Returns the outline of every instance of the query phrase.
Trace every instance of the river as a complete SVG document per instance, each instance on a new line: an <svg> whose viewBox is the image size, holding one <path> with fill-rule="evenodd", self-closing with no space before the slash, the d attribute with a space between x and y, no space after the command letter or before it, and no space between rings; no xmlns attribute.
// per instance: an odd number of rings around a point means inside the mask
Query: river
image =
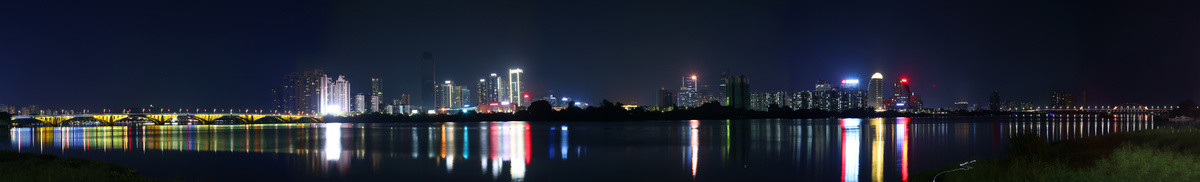
<svg viewBox="0 0 1200 182"><path fill-rule="evenodd" d="M0 149L94 159L136 168L139 174L152 178L209 181L797 181L907 181L909 174L974 159L1003 157L1008 138L1020 133L1035 133L1052 141L1155 128L1148 116L1123 116L1108 118L1085 115L1030 115L1007 117L889 118L643 121L605 122L472 122L375 124L313 123L231 125L189 125L13 128L4 136L9 145L0 145Z"/></svg>

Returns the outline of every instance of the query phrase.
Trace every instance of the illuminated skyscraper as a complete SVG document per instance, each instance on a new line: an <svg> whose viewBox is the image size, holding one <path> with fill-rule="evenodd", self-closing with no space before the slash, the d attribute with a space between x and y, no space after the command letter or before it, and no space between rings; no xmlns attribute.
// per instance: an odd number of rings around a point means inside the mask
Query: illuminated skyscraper
<svg viewBox="0 0 1200 182"><path fill-rule="evenodd" d="M505 90L507 84L503 77L497 76L499 75L495 73L491 73L487 81L490 82L489 86L494 87L492 91L491 97L489 103L497 103L507 101L506 97L507 93L507 90Z"/></svg>
<svg viewBox="0 0 1200 182"><path fill-rule="evenodd" d="M508 93L507 100L518 107L524 106L525 102L525 86L523 80L523 70L518 68L519 69L509 69L508 84L506 88Z"/></svg>
<svg viewBox="0 0 1200 182"><path fill-rule="evenodd" d="M358 112L359 113L365 113L366 111L365 99L365 95L361 93L359 93L355 95L354 106L354 111Z"/></svg>
<svg viewBox="0 0 1200 182"><path fill-rule="evenodd" d="M456 102L455 104L456 95L460 92L461 88L453 84L453 81L447 80L443 84L435 86L436 90L435 95L434 93L436 99L434 103L437 109L442 109L455 108Z"/></svg>
<svg viewBox="0 0 1200 182"><path fill-rule="evenodd" d="M894 89L893 96L894 106L897 110L904 111L908 109L909 100L912 93L906 78L900 78L894 85Z"/></svg>
<svg viewBox="0 0 1200 182"><path fill-rule="evenodd" d="M479 79L479 81L475 84L474 89L473 95L474 97L474 103L471 105L476 105L490 103L489 96L488 92L485 90L491 90L488 88L495 88L493 87L489 87L488 83L491 83L486 79Z"/></svg>
<svg viewBox="0 0 1200 182"><path fill-rule="evenodd" d="M351 103L349 90L350 86L349 82L340 74L336 80L332 80L328 77L323 77L321 82L322 84L321 101L321 114L326 115L342 115L349 111Z"/></svg>
<svg viewBox="0 0 1200 182"><path fill-rule="evenodd" d="M827 81L823 80L819 80L815 86L816 87L814 87L816 91L830 91L834 89L833 85L831 84Z"/></svg>
<svg viewBox="0 0 1200 182"><path fill-rule="evenodd" d="M283 82L276 87L277 100L272 102L276 103L276 108L282 113L307 114L318 114L321 107L323 98L322 96L323 82L327 76L322 70L316 69L292 73L286 76Z"/></svg>
<svg viewBox="0 0 1200 182"><path fill-rule="evenodd" d="M273 98L272 99L272 109L277 112L284 113L296 113L296 93L298 80L297 79L297 74L293 73L286 76L284 80L280 83L275 85L272 89Z"/></svg>
<svg viewBox="0 0 1200 182"><path fill-rule="evenodd" d="M883 77L881 73L877 72L872 75L870 82L868 86L868 96L869 106L875 108L876 111L882 111L886 109L883 105L884 97L882 90L883 81Z"/></svg>
<svg viewBox="0 0 1200 182"><path fill-rule="evenodd" d="M432 53L427 51L422 54L420 65L421 71L421 85L419 98L414 105L422 107L427 110L435 108L435 86L437 85L436 80L436 64L433 58Z"/></svg>
<svg viewBox="0 0 1200 182"><path fill-rule="evenodd" d="M698 84L698 77L695 75L688 76L684 76L682 79L682 85L678 94L677 95L678 99L676 104L681 107L697 107L701 104L702 100L699 93Z"/></svg>
<svg viewBox="0 0 1200 182"><path fill-rule="evenodd" d="M502 77L495 73L491 73L487 78L481 79L477 85L475 96L478 103L475 104L481 104L498 103L507 100L507 94L503 88L507 84Z"/></svg>
<svg viewBox="0 0 1200 182"><path fill-rule="evenodd" d="M370 106L371 112L380 112L380 106L384 104L381 102L382 96L382 81L378 78L371 78L371 91L370 95L371 101Z"/></svg>

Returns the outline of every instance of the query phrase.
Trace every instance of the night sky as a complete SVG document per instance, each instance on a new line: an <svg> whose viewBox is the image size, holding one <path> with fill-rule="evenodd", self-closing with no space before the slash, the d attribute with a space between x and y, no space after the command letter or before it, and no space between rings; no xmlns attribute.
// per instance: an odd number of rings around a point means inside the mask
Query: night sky
<svg viewBox="0 0 1200 182"><path fill-rule="evenodd" d="M959 98L983 105L991 91L999 91L1004 99L1046 104L1050 90L1086 91L1089 105L1137 102L1149 105L1172 105L1187 98L1200 98L1200 2L1139 1L1135 2L957 1L945 2L773 1L704 2L700 1L544 1L405 1L367 2L363 1L253 2L248 1L142 2L89 1L73 2L51 1L16 2L0 2L0 83L0 103L21 106L35 104L47 108L118 108L139 106L269 108L271 87L292 71L316 68L350 77L353 92L368 92L370 77L384 78L386 100L404 93L418 93L419 74L417 64L423 51L432 51L438 64L438 79L467 83L514 66L525 69L530 94L541 96L552 88L561 95L653 105L654 92L660 88L679 89L681 76L695 74L713 87L722 71L750 76L752 91L795 91L812 89L817 80L867 79L872 72L883 72L888 80L905 75L929 107L948 107Z"/></svg>

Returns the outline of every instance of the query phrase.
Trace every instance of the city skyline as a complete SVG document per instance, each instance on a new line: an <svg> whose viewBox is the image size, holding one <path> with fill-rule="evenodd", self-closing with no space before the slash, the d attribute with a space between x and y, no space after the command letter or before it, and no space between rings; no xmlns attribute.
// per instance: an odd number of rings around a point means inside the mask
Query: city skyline
<svg viewBox="0 0 1200 182"><path fill-rule="evenodd" d="M210 4L158 5L158 9L137 8L143 4L112 2L94 6L32 2L4 12L16 25L1 31L7 49L0 51L0 59L9 64L0 74L0 81L15 89L0 90L0 104L54 108L118 108L157 105L185 107L264 108L271 106L269 86L290 72L317 69L349 76L352 93L365 92L369 78L379 78L387 89L381 104L402 94L419 94L422 52L437 53L436 82L452 79L466 84L484 74L515 67L531 70L525 79L529 93L540 96L551 90L590 100L637 101L641 105L653 105L657 88L674 87L680 75L697 74L702 82L714 80L727 69L754 79L751 91L804 91L818 80L866 79L871 72L906 76L916 81L910 89L920 91L927 107L951 108L954 102L987 103L989 92L998 91L1007 99L1048 105L1048 94L1056 89L1085 94L1088 105L1112 105L1128 102L1169 105L1187 98L1200 98L1200 78L1192 75L1200 57L1189 52L1199 45L1195 27L1154 20L1168 18L1182 21L1198 19L1182 9L1186 6L1131 2L1098 2L1056 3L1022 2L994 6L963 2L936 6L957 7L938 14L921 13L925 3L884 2L860 7L851 3L766 2L730 4L698 3L683 6L662 2L648 2L637 8L610 2L572 4L521 2L438 11L452 4L399 2L369 5L335 2L333 8L321 3L276 4L220 2ZM349 19L374 19L376 24L363 24ZM1119 10L1126 6L1136 6L1148 11ZM431 7L396 11L397 7ZM147 19L143 21L122 21L134 17ZM114 83L128 86L113 89ZM610 12L629 12L619 16Z"/></svg>

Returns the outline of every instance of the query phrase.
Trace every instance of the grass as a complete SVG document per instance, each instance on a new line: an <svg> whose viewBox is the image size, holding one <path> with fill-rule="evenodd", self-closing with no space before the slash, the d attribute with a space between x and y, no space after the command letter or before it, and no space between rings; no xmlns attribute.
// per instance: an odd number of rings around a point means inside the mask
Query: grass
<svg viewBox="0 0 1200 182"><path fill-rule="evenodd" d="M1012 138L1009 147L1009 157L1002 159L985 159L969 165L975 168L970 170L946 173L939 177L938 181L1200 181L1200 129L1190 128L1160 129L1114 134L1050 143L1031 135L1025 135ZM910 181L930 181L939 172L959 168L957 164L915 174Z"/></svg>
<svg viewBox="0 0 1200 182"><path fill-rule="evenodd" d="M110 163L84 159L74 158L62 158L51 155L28 153L20 153L12 151L0 151L0 181L28 181L32 182L51 181L69 181L73 182L98 181L158 181L136 175L134 169Z"/></svg>

